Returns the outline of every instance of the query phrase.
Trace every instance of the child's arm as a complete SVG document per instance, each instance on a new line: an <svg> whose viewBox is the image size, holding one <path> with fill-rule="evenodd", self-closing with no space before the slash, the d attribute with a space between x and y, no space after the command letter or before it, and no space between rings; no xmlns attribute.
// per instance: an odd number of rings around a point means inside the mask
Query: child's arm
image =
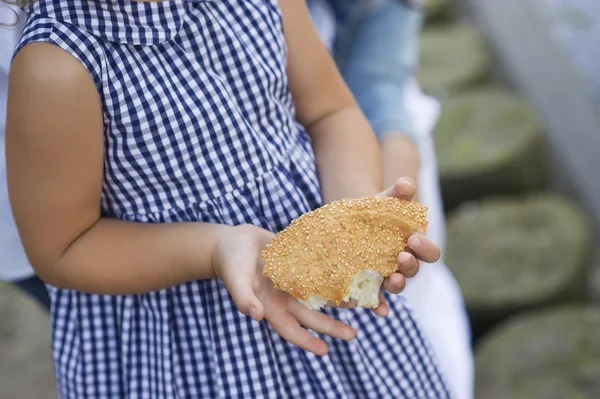
<svg viewBox="0 0 600 399"><path fill-rule="evenodd" d="M289 83L295 103L298 119L307 129L312 139L324 200L328 202L347 197L357 197L376 194L382 190L381 163L377 141L366 119L343 80L331 57L314 28L304 1L292 0L278 0L282 10L288 51L288 69ZM405 276L414 276L419 267L417 259L427 262L436 262L440 255L440 248L425 237L412 236L409 241L409 247L416 256L404 251L398 259L401 273ZM401 179L381 195L411 199L415 193L415 183L409 180ZM389 291L398 292L404 288L404 277L395 273L383 284Z"/></svg>
<svg viewBox="0 0 600 399"><path fill-rule="evenodd" d="M378 143L366 119L343 80L326 48L321 41L313 25L304 1L292 0L280 0L288 49L288 72L290 89L294 99L298 120L307 128L313 143L324 200L328 202L346 197L357 197L371 195L382 190L383 186Z"/></svg>
<svg viewBox="0 0 600 399"><path fill-rule="evenodd" d="M414 182L418 181L420 166L421 162L418 148L412 139L400 132L392 132L381 139L380 144L383 167L383 178L384 186L390 186L396 181L399 176L405 176L411 178Z"/></svg>
<svg viewBox="0 0 600 399"><path fill-rule="evenodd" d="M17 56L11 69L6 143L9 188L13 210L27 254L37 273L49 283L61 287L97 293L116 294L149 292L187 281L214 277L210 257L221 237L229 233L231 227L203 223L145 224L100 218L100 204L104 156L102 109L96 87L84 67L64 51L50 44L32 44L25 47Z"/></svg>

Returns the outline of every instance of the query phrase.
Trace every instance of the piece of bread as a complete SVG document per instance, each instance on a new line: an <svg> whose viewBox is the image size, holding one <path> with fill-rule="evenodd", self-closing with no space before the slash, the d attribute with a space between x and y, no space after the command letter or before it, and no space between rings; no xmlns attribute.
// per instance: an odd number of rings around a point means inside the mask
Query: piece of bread
<svg viewBox="0 0 600 399"><path fill-rule="evenodd" d="M389 276L397 270L397 257L407 244L407 240L411 232L427 233L427 208L419 203L388 197L365 197L334 202L306 214L293 221L288 227L275 236L262 252L262 257L265 262L263 274L271 279L277 289L287 292L310 308L319 309L329 301L339 304L344 301L355 300L358 306L372 308L379 306L379 293L384 278Z"/></svg>

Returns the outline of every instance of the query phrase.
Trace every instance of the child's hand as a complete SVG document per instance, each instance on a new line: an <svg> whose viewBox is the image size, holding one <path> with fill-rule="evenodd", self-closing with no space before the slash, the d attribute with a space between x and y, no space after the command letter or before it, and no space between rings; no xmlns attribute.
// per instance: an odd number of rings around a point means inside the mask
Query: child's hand
<svg viewBox="0 0 600 399"><path fill-rule="evenodd" d="M271 232L251 225L243 225L230 229L231 233L222 240L213 255L212 262L215 273L225 284L239 311L259 321L265 318L284 339L306 350L318 355L325 355L328 351L328 346L324 341L312 335L306 328L341 339L349 340L355 337L355 330L349 326L322 313L308 308L288 294L274 288L270 280L262 274L263 263L260 259L260 253L264 247L274 236Z"/></svg>
<svg viewBox="0 0 600 399"><path fill-rule="evenodd" d="M403 291L406 283L405 279L415 276L419 270L419 261L430 263L436 262L440 257L440 247L434 243L423 235L415 234L408 239L408 247L398 257L399 268L398 272L385 279L383 286L386 290L392 293L399 293ZM402 199L412 200L416 192L416 184L409 178L401 178L391 187L378 195L381 196L394 197ZM373 311L380 316L386 316L389 310L382 294L382 301L380 306Z"/></svg>

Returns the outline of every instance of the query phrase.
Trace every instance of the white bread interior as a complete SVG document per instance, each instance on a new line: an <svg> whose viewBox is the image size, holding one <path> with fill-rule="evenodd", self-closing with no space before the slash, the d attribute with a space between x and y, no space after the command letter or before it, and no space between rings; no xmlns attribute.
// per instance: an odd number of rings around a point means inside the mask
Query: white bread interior
<svg viewBox="0 0 600 399"><path fill-rule="evenodd" d="M371 270L363 270L354 276L349 292L343 300L344 303L352 300L356 301L359 307L374 308L379 305L379 294L384 278L381 273ZM316 295L309 297L307 301L298 300L309 308L317 310L322 308L327 304L328 300Z"/></svg>

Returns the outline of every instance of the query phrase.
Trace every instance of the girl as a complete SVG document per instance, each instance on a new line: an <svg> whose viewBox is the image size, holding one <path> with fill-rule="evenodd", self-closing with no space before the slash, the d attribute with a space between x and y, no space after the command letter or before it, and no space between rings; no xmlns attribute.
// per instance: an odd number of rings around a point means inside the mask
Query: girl
<svg viewBox="0 0 600 399"><path fill-rule="evenodd" d="M61 398L326 398L445 398L450 396L419 329L401 300L383 304L375 311L382 319L365 309L312 311L270 285L262 275L259 254L272 235L300 215L329 201L379 192L381 177L376 140L313 28L304 2L296 0L187 0L154 2L71 0L49 0L34 3L15 57L10 76L7 145L10 193L16 219L29 257L38 274L51 286L54 360ZM416 274L418 261L407 252L400 255L401 271L385 282L389 292L401 292L405 277ZM411 247L423 261L438 259L440 249L424 237L412 236ZM403 179L382 195L412 196L414 183Z"/></svg>

